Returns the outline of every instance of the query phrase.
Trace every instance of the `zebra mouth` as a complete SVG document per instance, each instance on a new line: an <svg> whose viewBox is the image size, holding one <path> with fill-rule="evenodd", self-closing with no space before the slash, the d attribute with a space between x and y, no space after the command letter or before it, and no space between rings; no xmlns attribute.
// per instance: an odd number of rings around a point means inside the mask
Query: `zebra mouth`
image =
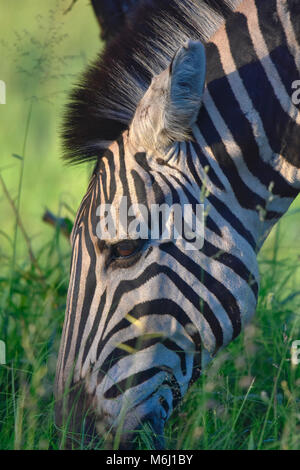
<svg viewBox="0 0 300 470"><path fill-rule="evenodd" d="M99 413L96 427L100 438L104 440L104 445L122 450L133 450L141 447L145 443L155 450L161 450L165 448L164 433L164 427L170 412L170 406L164 396L157 390L149 394L144 402L129 408L125 411L126 407L123 405L118 413L108 414L107 410ZM150 406L145 406L147 401L151 396L153 400Z"/></svg>
<svg viewBox="0 0 300 470"><path fill-rule="evenodd" d="M121 450L133 450L138 447L139 442L142 443L145 439L154 450L162 450L165 448L164 429L165 420L156 412L154 413L150 413L147 415L140 421L139 425L132 430L126 429L126 424L124 426L120 441L118 444L118 448Z"/></svg>

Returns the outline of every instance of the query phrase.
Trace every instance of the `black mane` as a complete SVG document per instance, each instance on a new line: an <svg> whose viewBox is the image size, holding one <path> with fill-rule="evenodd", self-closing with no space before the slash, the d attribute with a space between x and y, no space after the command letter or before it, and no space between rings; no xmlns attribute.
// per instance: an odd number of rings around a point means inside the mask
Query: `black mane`
<svg viewBox="0 0 300 470"><path fill-rule="evenodd" d="M129 126L137 105L151 81L152 76L159 73L166 68L176 50L189 38L206 42L233 11L239 0L152 0L149 6L145 0L136 13L131 26L127 24L83 75L80 82L72 92L65 112L62 135L64 143L64 159L71 163L79 163L97 158L102 155L104 150Z"/></svg>

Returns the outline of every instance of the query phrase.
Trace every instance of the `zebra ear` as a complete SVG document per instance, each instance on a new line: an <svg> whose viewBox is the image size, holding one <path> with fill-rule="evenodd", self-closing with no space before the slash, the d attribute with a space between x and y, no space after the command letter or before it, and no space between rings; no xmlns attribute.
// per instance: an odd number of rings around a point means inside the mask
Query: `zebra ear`
<svg viewBox="0 0 300 470"><path fill-rule="evenodd" d="M164 150L173 142L186 140L190 139L191 128L196 121L201 105L206 73L206 60L205 49L202 43L198 41L189 41L179 49L173 58L168 68L159 75L153 78L152 82L138 106L130 128L131 141L136 145L149 151Z"/></svg>

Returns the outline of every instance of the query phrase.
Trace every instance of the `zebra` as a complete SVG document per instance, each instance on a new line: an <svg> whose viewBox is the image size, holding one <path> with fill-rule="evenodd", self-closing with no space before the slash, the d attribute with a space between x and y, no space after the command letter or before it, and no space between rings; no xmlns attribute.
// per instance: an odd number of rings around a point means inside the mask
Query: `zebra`
<svg viewBox="0 0 300 470"><path fill-rule="evenodd" d="M65 157L71 163L96 160L88 189L79 208L72 234L72 261L66 313L56 373L55 394L57 400L56 419L60 427L67 421L73 432L80 432L83 421L87 434L107 438L108 445L125 449L132 448L136 433L148 424L153 431L155 448L164 447L164 426L183 396L218 352L236 338L255 314L259 287L257 255L270 231L300 192L300 107L292 101L293 85L299 79L300 59L300 2L293 0L246 0L239 2L216 0L175 0L157 2L147 12L140 10L134 28L125 28L88 70L74 91L66 112L63 135L66 147ZM205 233L203 249L186 251L178 241L120 239L110 243L97 237L98 208L109 203L118 211L123 196L133 203L141 202L149 207L158 203L205 204Z"/></svg>

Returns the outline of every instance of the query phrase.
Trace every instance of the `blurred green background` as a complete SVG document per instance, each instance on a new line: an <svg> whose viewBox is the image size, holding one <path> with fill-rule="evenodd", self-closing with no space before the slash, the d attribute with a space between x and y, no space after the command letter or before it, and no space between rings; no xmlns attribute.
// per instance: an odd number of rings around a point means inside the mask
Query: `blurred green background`
<svg viewBox="0 0 300 470"><path fill-rule="evenodd" d="M76 211L87 186L89 170L86 165L74 168L66 167L61 158L61 144L59 136L63 107L67 100L68 93L89 61L94 59L101 46L98 24L88 0L78 0L70 11L66 13L73 0L0 0L0 79L6 82L6 105L0 105L0 171L11 196L16 200L19 192L19 182L23 162L24 170L20 200L20 214L26 230L32 241L33 250L42 245L51 235L51 228L41 222L41 218L46 207L56 214L70 215L64 204ZM1 186L0 191L0 209L1 219L0 230L11 238L14 230L15 218ZM8 255L12 247L1 232L0 245L2 253ZM26 253L22 238L19 234L17 254L20 260Z"/></svg>

